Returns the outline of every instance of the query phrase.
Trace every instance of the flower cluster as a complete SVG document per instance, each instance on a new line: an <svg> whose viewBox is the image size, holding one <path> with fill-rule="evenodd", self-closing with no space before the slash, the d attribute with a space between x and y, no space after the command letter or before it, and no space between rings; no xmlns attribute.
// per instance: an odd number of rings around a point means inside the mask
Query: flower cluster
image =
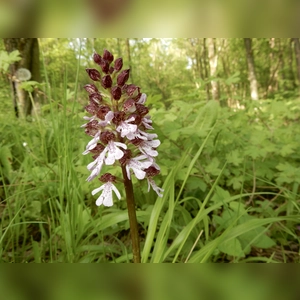
<svg viewBox="0 0 300 300"><path fill-rule="evenodd" d="M87 144L86 149L83 154L92 153L93 161L87 167L91 173L87 180L90 181L97 177L100 173L103 165L118 165L126 169L126 174L129 180L130 180L133 173L139 180L147 179L148 183L148 192L151 186L155 192L161 197L163 190L155 184L153 177L160 173L160 169L155 160L158 153L156 149L160 144L158 137L155 133L148 133L147 130L153 130L151 118L148 113L149 111L145 103L147 98L145 94L140 92L140 87L133 84L128 84L130 69L122 70L123 64L122 58L118 58L114 61L114 57L108 50L104 50L102 57L98 53L94 53L93 58L94 62L99 66L98 70L89 68L85 70L94 83L83 86L89 95L89 103L84 109L92 116L83 118L88 122L81 126L85 128L85 133L92 137L91 141ZM118 179L110 173L106 173L98 179L105 184L91 192L93 195L101 191L102 193L96 202L96 205L113 206L112 190L120 200L121 196L114 184Z"/></svg>

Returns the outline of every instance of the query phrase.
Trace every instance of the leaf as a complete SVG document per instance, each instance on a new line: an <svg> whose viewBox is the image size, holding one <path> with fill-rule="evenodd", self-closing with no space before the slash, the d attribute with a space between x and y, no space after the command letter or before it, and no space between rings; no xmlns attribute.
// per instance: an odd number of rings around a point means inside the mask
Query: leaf
<svg viewBox="0 0 300 300"><path fill-rule="evenodd" d="M259 146L264 144L265 141L267 137L267 135L265 131L255 130L252 135L250 139L250 143L253 145Z"/></svg>
<svg viewBox="0 0 300 300"><path fill-rule="evenodd" d="M300 183L300 168L297 168L293 166L287 162L283 163L280 163L275 167L282 172L277 175L277 179L276 180L278 184L287 183L297 182Z"/></svg>
<svg viewBox="0 0 300 300"><path fill-rule="evenodd" d="M232 151L227 154L226 153L226 158L228 162L228 163L232 163L233 165L237 166L243 162L243 158L241 157L240 156L240 151L235 149L235 150Z"/></svg>
<svg viewBox="0 0 300 300"><path fill-rule="evenodd" d="M39 87L40 85L40 83L36 81L24 81L26 82L22 82L20 85L20 89L21 88L29 92L33 92L34 88Z"/></svg>
<svg viewBox="0 0 300 300"><path fill-rule="evenodd" d="M212 201L217 202L224 201L226 199L230 198L230 193L227 191L218 186L216 186L214 196L213 194Z"/></svg>
<svg viewBox="0 0 300 300"><path fill-rule="evenodd" d="M217 157L214 157L209 165L205 167L205 171L210 174L216 176L220 175L221 169L217 167L220 165L220 162Z"/></svg>
<svg viewBox="0 0 300 300"><path fill-rule="evenodd" d="M276 245L276 243L269 237L265 234L266 228L265 228L261 226L257 228L246 233L241 235L239 238L241 244L244 249L245 253L246 253L250 252L251 248L251 247L255 246L256 247L265 249L270 248Z"/></svg>
<svg viewBox="0 0 300 300"><path fill-rule="evenodd" d="M5 51L0 51L0 71L2 70L5 72L7 72L9 65L17 61L21 60L20 54L18 50L11 51L13 52L8 53Z"/></svg>
<svg viewBox="0 0 300 300"><path fill-rule="evenodd" d="M240 81L240 72L238 71L236 72L231 76L225 80L225 84L227 85L231 85L232 83L236 83Z"/></svg>
<svg viewBox="0 0 300 300"><path fill-rule="evenodd" d="M42 206L40 201L31 201L29 206L27 207L26 208L26 212L25 210L24 216L31 219L38 219L40 216L41 212L41 208Z"/></svg>
<svg viewBox="0 0 300 300"><path fill-rule="evenodd" d="M279 153L284 157L285 157L295 152L294 151L294 150L297 146L295 144L289 143L284 145L283 146L280 151Z"/></svg>
<svg viewBox="0 0 300 300"><path fill-rule="evenodd" d="M259 158L257 157L261 156L261 149L260 149L256 146L250 146L246 149L245 154L246 155L248 155L254 159Z"/></svg>
<svg viewBox="0 0 300 300"><path fill-rule="evenodd" d="M256 247L265 249L270 248L276 245L275 241L273 240L268 236L264 234L258 239L258 240L254 242L253 246L257 246Z"/></svg>
<svg viewBox="0 0 300 300"><path fill-rule="evenodd" d="M0 168L2 168L2 171L5 177L10 180L10 175L12 171L12 166L11 168L12 160L12 154L9 147L7 146L1 146L0 151Z"/></svg>
<svg viewBox="0 0 300 300"><path fill-rule="evenodd" d="M227 185L230 186L232 185L233 187L233 189L237 190L241 188L243 180L244 180L244 177L242 176L237 176L239 177L234 177L230 178L227 182Z"/></svg>
<svg viewBox="0 0 300 300"><path fill-rule="evenodd" d="M190 190L193 190L198 189L198 188L204 192L206 190L207 186L205 182L201 179L197 177L190 176L187 181L186 184L186 188Z"/></svg>
<svg viewBox="0 0 300 300"><path fill-rule="evenodd" d="M242 250L241 244L237 237L222 243L218 246L218 249L222 252L229 255L237 257L243 257L245 256L243 251Z"/></svg>
<svg viewBox="0 0 300 300"><path fill-rule="evenodd" d="M194 122L192 126L193 127L198 130L200 129L204 130L205 129L209 129L213 126L217 119L220 107L217 101L211 100L206 103L206 104L200 111L199 115L198 116Z"/></svg>

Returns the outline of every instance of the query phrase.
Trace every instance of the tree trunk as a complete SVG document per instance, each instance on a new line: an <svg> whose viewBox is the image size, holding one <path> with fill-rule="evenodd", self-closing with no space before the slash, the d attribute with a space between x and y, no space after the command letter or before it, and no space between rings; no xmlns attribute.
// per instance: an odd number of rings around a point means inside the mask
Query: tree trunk
<svg viewBox="0 0 300 300"><path fill-rule="evenodd" d="M207 55L206 42L206 38L203 38L203 51L202 56L204 69L205 77L206 81L208 79L208 75L207 60ZM207 101L211 100L210 99L210 84L206 83L205 88L206 86Z"/></svg>
<svg viewBox="0 0 300 300"><path fill-rule="evenodd" d="M269 55L269 78L268 83L266 89L266 97L271 96L278 90L278 71L280 63L280 60L277 59L278 55L276 55L276 39L274 38L270 38L269 41L270 52Z"/></svg>
<svg viewBox="0 0 300 300"><path fill-rule="evenodd" d="M11 52L17 50L20 52L21 60L10 65L10 71L11 75L10 79L12 88L13 101L15 112L16 117L26 117L31 115L32 107L32 103L29 96L28 92L27 92L19 87L21 82L20 78L17 77L17 72L20 68L24 68L30 71L31 75L30 81L31 80L39 82L40 80L39 48L38 39L36 38L5 38L4 41L5 48L7 52ZM33 95L34 102L37 102L37 94L34 90Z"/></svg>
<svg viewBox="0 0 300 300"><path fill-rule="evenodd" d="M258 100L258 86L255 71L254 59L252 49L252 39L250 38L244 38L244 42L247 56L248 72L248 76L250 83L251 100Z"/></svg>
<svg viewBox="0 0 300 300"><path fill-rule="evenodd" d="M218 56L216 52L214 39L212 38L207 38L208 48L208 54L210 69L210 76L213 77L216 75L218 59ZM211 80L212 94L213 101L214 100L219 101L219 91L218 82L214 80Z"/></svg>
<svg viewBox="0 0 300 300"><path fill-rule="evenodd" d="M131 56L130 45L129 38L126 38L126 45L127 55L129 63L130 73L131 82L134 82L133 77L133 72L132 67Z"/></svg>
<svg viewBox="0 0 300 300"><path fill-rule="evenodd" d="M299 38L293 38L294 46L295 53L297 66L297 74L299 82L300 85L300 45Z"/></svg>

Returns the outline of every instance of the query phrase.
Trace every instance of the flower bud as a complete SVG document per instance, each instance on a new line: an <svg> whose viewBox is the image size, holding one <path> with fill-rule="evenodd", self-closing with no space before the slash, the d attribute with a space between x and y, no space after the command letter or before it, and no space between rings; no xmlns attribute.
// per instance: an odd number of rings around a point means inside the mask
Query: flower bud
<svg viewBox="0 0 300 300"><path fill-rule="evenodd" d="M143 170L146 172L148 178L149 177L153 177L159 174L161 172L154 167L155 166L151 166L148 168Z"/></svg>
<svg viewBox="0 0 300 300"><path fill-rule="evenodd" d="M99 81L101 79L101 75L99 71L95 69L93 69L87 68L86 70L90 78L94 81Z"/></svg>
<svg viewBox="0 0 300 300"><path fill-rule="evenodd" d="M138 146L145 141L137 137L129 141L133 144L133 145Z"/></svg>
<svg viewBox="0 0 300 300"><path fill-rule="evenodd" d="M128 160L131 159L132 155L132 154L131 150L127 149L128 150L122 150L124 154L122 158L120 159L119 160L120 164L123 166L125 166Z"/></svg>
<svg viewBox="0 0 300 300"><path fill-rule="evenodd" d="M105 117L106 115L110 110L109 106L102 105L99 109L98 107L97 116L98 118L102 120L105 120Z"/></svg>
<svg viewBox="0 0 300 300"><path fill-rule="evenodd" d="M93 58L94 62L98 64L99 66L100 64L102 59L100 55L99 54L95 52L93 56Z"/></svg>
<svg viewBox="0 0 300 300"><path fill-rule="evenodd" d="M107 60L110 64L114 59L114 57L108 50L104 49L103 55L103 59Z"/></svg>
<svg viewBox="0 0 300 300"><path fill-rule="evenodd" d="M123 66L123 62L122 58L117 58L114 63L114 68L117 72L121 70Z"/></svg>
<svg viewBox="0 0 300 300"><path fill-rule="evenodd" d="M99 179L100 181L105 183L110 182L114 182L116 181L116 177L109 173L106 173L102 175Z"/></svg>
<svg viewBox="0 0 300 300"><path fill-rule="evenodd" d="M89 97L90 101L94 103L99 104L102 102L102 97L100 93L93 93L89 95Z"/></svg>
<svg viewBox="0 0 300 300"><path fill-rule="evenodd" d="M120 87L116 86L115 86L111 89L111 93L112 95L115 100L119 100L120 99L122 94L121 89Z"/></svg>
<svg viewBox="0 0 300 300"><path fill-rule="evenodd" d="M93 103L88 104L90 105L85 106L85 110L89 113L93 115L96 115L99 108L98 108L97 104L92 102Z"/></svg>
<svg viewBox="0 0 300 300"><path fill-rule="evenodd" d="M85 90L90 94L97 93L98 91L97 87L93 84L88 84L84 86Z"/></svg>
<svg viewBox="0 0 300 300"><path fill-rule="evenodd" d="M141 104L136 103L136 111L142 116L144 116L148 114L149 110L147 107Z"/></svg>
<svg viewBox="0 0 300 300"><path fill-rule="evenodd" d="M130 69L125 69L127 70L124 70L118 75L117 80L117 84L122 87L126 82L129 78L129 75Z"/></svg>
<svg viewBox="0 0 300 300"><path fill-rule="evenodd" d="M133 113L136 109L135 101L132 99L128 99L124 102L123 107L124 111L127 112Z"/></svg>
<svg viewBox="0 0 300 300"><path fill-rule="evenodd" d="M94 120L86 124L85 129L85 133L91 136L95 136L95 135L99 130L98 125L98 121L96 120Z"/></svg>
<svg viewBox="0 0 300 300"><path fill-rule="evenodd" d="M110 88L112 85L112 80L110 75L106 75L102 77L102 85L106 90L106 88Z"/></svg>
<svg viewBox="0 0 300 300"><path fill-rule="evenodd" d="M139 90L140 88L133 84L129 84L131 85L128 85L126 92L127 92L127 95L133 98L135 97L139 94Z"/></svg>
<svg viewBox="0 0 300 300"><path fill-rule="evenodd" d="M105 148L102 144L98 143L95 148L91 149L90 152L94 154L97 154L97 156L102 153Z"/></svg>
<svg viewBox="0 0 300 300"><path fill-rule="evenodd" d="M114 112L114 118L112 120L113 123L118 126L121 122L125 120L125 113L122 111L116 111L118 112Z"/></svg>
<svg viewBox="0 0 300 300"><path fill-rule="evenodd" d="M135 120L130 122L131 124L140 125L142 120L142 118L139 114L133 113L134 114L130 114L128 117L128 119L132 118L133 117L134 119Z"/></svg>
<svg viewBox="0 0 300 300"><path fill-rule="evenodd" d="M114 68L111 66L109 69L109 73L112 74L114 72Z"/></svg>
<svg viewBox="0 0 300 300"><path fill-rule="evenodd" d="M104 73L108 73L109 69L109 64L107 60L103 59L101 59L100 65L102 70Z"/></svg>
<svg viewBox="0 0 300 300"><path fill-rule="evenodd" d="M115 136L113 132L109 131L105 131L100 134L100 139L102 143L107 144L108 144L108 142L113 140L113 141L115 140Z"/></svg>

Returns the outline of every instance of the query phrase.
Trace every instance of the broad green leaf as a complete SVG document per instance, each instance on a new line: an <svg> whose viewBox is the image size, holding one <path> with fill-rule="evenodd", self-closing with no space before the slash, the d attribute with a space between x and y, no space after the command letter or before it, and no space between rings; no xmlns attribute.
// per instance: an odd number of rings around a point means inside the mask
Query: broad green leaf
<svg viewBox="0 0 300 300"><path fill-rule="evenodd" d="M239 150L234 149L234 150L230 152L227 155L226 153L226 158L229 164L230 163L231 163L236 166L240 165L243 161L243 157L240 156L241 154Z"/></svg>
<svg viewBox="0 0 300 300"><path fill-rule="evenodd" d="M218 249L222 252L229 255L237 257L243 257L245 256L243 251L242 250L241 244L238 238L233 238L235 239L228 240L222 243L218 246Z"/></svg>
<svg viewBox="0 0 300 300"><path fill-rule="evenodd" d="M216 157L214 157L210 163L211 164L209 164L205 167L205 171L210 174L216 176L218 176L220 174L221 170L219 167L220 163L219 159Z"/></svg>
<svg viewBox="0 0 300 300"><path fill-rule="evenodd" d="M244 178L243 176L237 176L239 177L234 177L230 178L227 182L227 186L228 185L233 187L233 189L238 190L241 188Z"/></svg>

